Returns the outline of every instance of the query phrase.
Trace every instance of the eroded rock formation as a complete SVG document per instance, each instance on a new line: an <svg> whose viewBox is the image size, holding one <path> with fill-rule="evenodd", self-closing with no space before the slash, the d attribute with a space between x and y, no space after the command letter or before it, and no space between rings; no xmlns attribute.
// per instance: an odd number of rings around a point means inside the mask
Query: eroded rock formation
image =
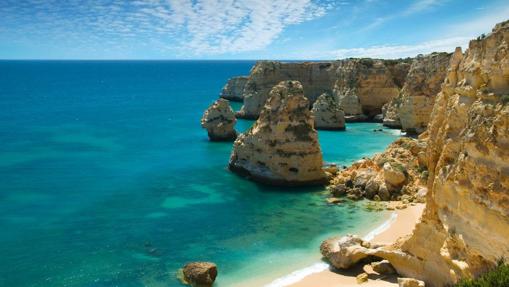
<svg viewBox="0 0 509 287"><path fill-rule="evenodd" d="M417 134L421 133L426 129L434 103L436 94L440 91L441 85L445 78L446 72L451 56L447 53L434 53L427 55L419 55L413 61L400 94L384 107L384 125L394 128L401 128L408 133Z"/></svg>
<svg viewBox="0 0 509 287"><path fill-rule="evenodd" d="M229 166L231 170L259 182L277 185L290 185L323 184L325 180L325 173L322 169L323 161L316 131L313 127L313 120L309 107L309 102L304 93L302 85L296 81L283 81L272 88L270 95L258 119L250 129L238 137L234 144Z"/></svg>
<svg viewBox="0 0 509 287"><path fill-rule="evenodd" d="M346 115L347 121L365 121L380 113L383 106L399 93L409 68L408 60L350 59L331 62L286 63L269 61L258 62L252 69L244 88L243 94L244 98L244 104L237 116L244 118L257 118L265 102L272 87L281 81L288 80L300 81L304 90L304 94L309 100L311 104L323 93L328 93L339 99L339 103Z"/></svg>
<svg viewBox="0 0 509 287"><path fill-rule="evenodd" d="M193 287L208 287L212 286L217 276L217 268L216 264L209 262L194 262L186 264L181 270L180 269L177 275L183 284L190 285Z"/></svg>
<svg viewBox="0 0 509 287"><path fill-rule="evenodd" d="M272 88L280 82L287 80L295 80L301 83L306 97L312 104L322 93L331 93L332 85L334 79L334 65L329 62L316 62L292 63L269 61L259 61L252 69L244 89L244 104L241 110L239 111L238 116L244 118L250 118L254 119L258 117L267 99Z"/></svg>
<svg viewBox="0 0 509 287"><path fill-rule="evenodd" d="M237 76L239 77L234 77L228 80L227 84L224 86L219 97L229 100L233 101L242 102L244 97L243 94L244 88L249 77L245 76Z"/></svg>
<svg viewBox="0 0 509 287"><path fill-rule="evenodd" d="M411 202L422 202L427 191L426 187L427 171L425 165L425 155L426 143L422 141L409 138L400 138L390 145L383 153L375 155L372 159L364 159L343 170L338 171L336 175L330 182L328 188L333 196L337 197L345 195L349 198L356 200L364 198L386 201L393 200L402 200L405 204Z"/></svg>
<svg viewBox="0 0 509 287"><path fill-rule="evenodd" d="M344 113L335 97L329 94L324 93L317 99L313 105L312 112L316 129L333 130L345 130L345 122Z"/></svg>
<svg viewBox="0 0 509 287"><path fill-rule="evenodd" d="M470 42L469 47L465 54L457 53L453 56L440 92L437 96L427 131L420 136L427 141L426 160L429 176L427 184L429 191L426 198L426 207L420 222L416 226L412 235L390 246L378 247L364 246L353 248L356 252L352 258L356 260L363 255L388 259L399 274L425 281L427 286L445 286L453 284L462 278L476 277L495 265L500 258L509 258L509 21L497 24L491 34ZM338 251L340 240L331 240L327 249ZM349 260L335 258L334 261L345 262Z"/></svg>
<svg viewBox="0 0 509 287"><path fill-rule="evenodd" d="M201 120L202 127L206 129L208 133L209 139L213 141L233 141L238 136L234 128L236 121L235 115L228 101L224 99L218 99L206 110Z"/></svg>

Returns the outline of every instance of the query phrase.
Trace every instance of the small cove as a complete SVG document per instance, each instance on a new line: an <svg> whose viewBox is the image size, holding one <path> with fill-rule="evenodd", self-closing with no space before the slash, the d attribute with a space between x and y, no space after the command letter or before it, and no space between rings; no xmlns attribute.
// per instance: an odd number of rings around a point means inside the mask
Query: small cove
<svg viewBox="0 0 509 287"><path fill-rule="evenodd" d="M216 262L220 269L217 286L233 286L249 277L280 276L318 261L319 242L330 235L352 232L362 233L382 223L388 214L364 211L361 203L330 206L325 201L324 188L317 187L293 189L271 188L247 181L226 170L232 143L211 143L199 125L199 120L205 108L216 99L221 87L229 77L248 73L253 61L136 61L132 62L26 61L2 61L0 67L5 76L0 79L0 127L0 228L10 231L0 233L0 286L180 286L174 275L175 270L188 261L207 260ZM348 124L345 132L319 131L319 137L325 161L346 164L381 151L400 134L393 130L373 131L382 125L373 123ZM253 121L240 120L236 126L240 131L248 128Z"/></svg>

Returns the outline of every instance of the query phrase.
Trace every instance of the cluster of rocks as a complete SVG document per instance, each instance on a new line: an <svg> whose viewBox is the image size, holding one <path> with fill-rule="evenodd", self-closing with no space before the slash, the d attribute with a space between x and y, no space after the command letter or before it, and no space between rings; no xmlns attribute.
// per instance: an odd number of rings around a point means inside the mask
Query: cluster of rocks
<svg viewBox="0 0 509 287"><path fill-rule="evenodd" d="M380 275L397 275L398 273L394 266L386 258L393 258L394 254L398 252L393 250L393 246L389 246L368 242L354 235L349 235L341 237L334 237L323 241L320 247L320 251L323 257L335 268L340 270L349 269L358 264L365 264L363 270L371 270ZM402 287L425 287L425 282L416 279L402 277L398 279L398 285ZM361 284L369 280L369 273L363 272L356 276L357 283Z"/></svg>
<svg viewBox="0 0 509 287"><path fill-rule="evenodd" d="M230 170L256 181L267 184L288 186L314 184L324 184L327 179L322 168L323 164L322 155L316 131L313 127L313 118L309 109L309 102L304 93L301 83L297 81L283 81L272 88L269 98L265 104L258 119L249 130L239 136L234 144L229 164Z"/></svg>
<svg viewBox="0 0 509 287"><path fill-rule="evenodd" d="M427 191L425 186L428 173L425 166L425 156L426 142L410 138L400 138L390 145L383 153L375 155L373 158L360 160L348 168L338 171L331 181L328 189L334 198L345 196L353 200L358 200L364 198L379 201L401 201L405 204L412 202L423 202Z"/></svg>
<svg viewBox="0 0 509 287"><path fill-rule="evenodd" d="M227 99L218 99L206 110L201 120L202 127L206 129L208 133L209 139L213 141L232 141L236 139L237 133L234 128L236 121L235 115Z"/></svg>

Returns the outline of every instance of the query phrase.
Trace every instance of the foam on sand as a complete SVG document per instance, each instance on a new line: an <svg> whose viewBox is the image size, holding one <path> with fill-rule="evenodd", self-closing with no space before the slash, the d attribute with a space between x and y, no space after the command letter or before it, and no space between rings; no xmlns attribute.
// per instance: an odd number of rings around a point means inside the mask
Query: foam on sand
<svg viewBox="0 0 509 287"><path fill-rule="evenodd" d="M264 286L265 287L282 287L291 285L300 281L306 277L312 274L321 272L326 270L329 268L329 264L322 262L317 262L312 265L295 271L289 274L279 278ZM390 226L396 221L398 214L395 212L393 212L388 220L387 220L364 236L362 240L370 241L376 236L380 234L389 229Z"/></svg>

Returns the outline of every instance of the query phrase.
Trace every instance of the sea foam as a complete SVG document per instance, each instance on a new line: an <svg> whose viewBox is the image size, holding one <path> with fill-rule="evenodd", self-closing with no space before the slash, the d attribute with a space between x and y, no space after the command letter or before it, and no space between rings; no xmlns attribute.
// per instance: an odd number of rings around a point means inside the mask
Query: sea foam
<svg viewBox="0 0 509 287"><path fill-rule="evenodd" d="M318 262L309 266L295 271L289 274L279 278L264 286L265 287L282 287L291 285L300 281L306 277L312 274L321 272L326 270L329 268L329 264L322 262ZM369 241L373 239L376 235L380 234L385 231L394 223L397 218L398 214L395 212L393 212L388 220L387 220L364 236L363 240Z"/></svg>

